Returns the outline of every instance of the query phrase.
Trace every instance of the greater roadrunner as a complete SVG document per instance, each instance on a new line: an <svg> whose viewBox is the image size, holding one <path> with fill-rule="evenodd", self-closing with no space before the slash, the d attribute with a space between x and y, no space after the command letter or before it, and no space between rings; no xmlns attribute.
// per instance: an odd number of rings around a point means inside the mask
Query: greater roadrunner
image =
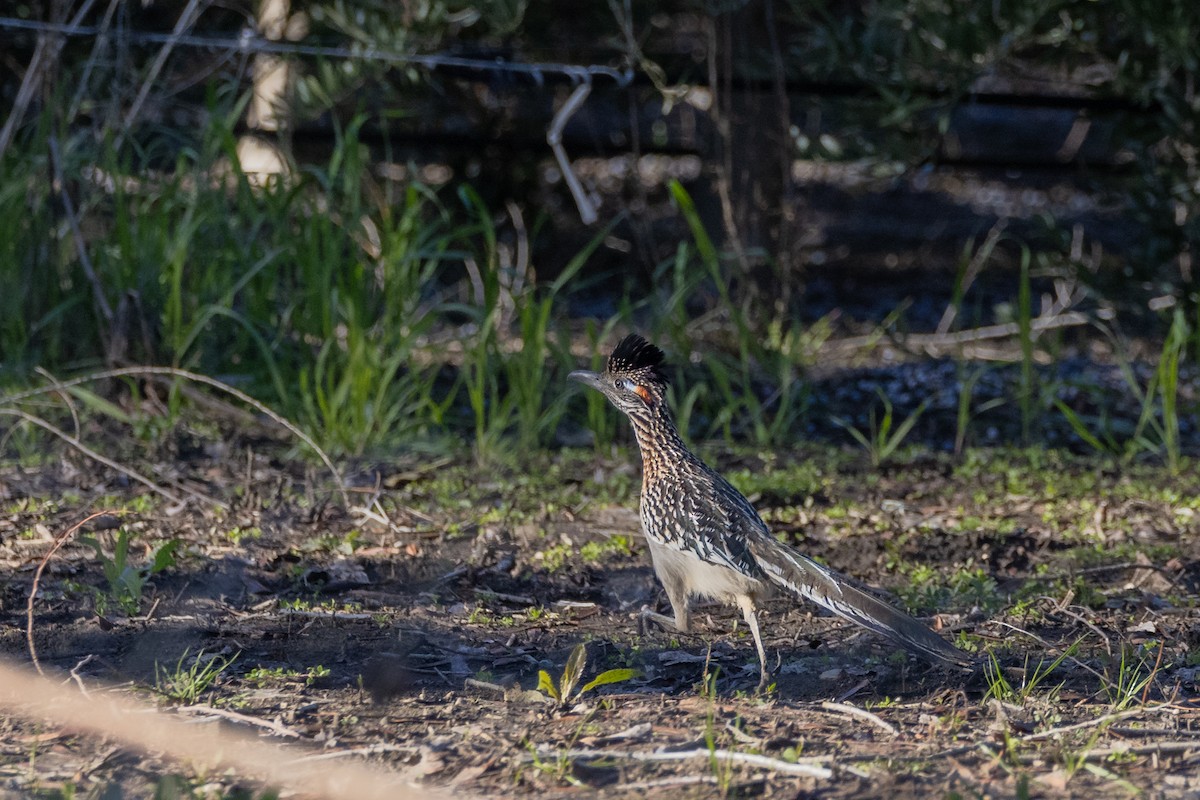
<svg viewBox="0 0 1200 800"><path fill-rule="evenodd" d="M761 666L760 689L770 674L756 616L757 603L779 589L799 598L806 598L930 660L965 666L970 663L967 655L915 619L852 585L849 579L817 563L774 538L750 502L728 482L690 451L679 436L666 401L667 380L662 351L636 334L625 337L611 353L605 372L575 371L568 376L598 390L630 418L644 463L640 515L656 574L666 590L674 615L674 626L682 633L690 628L689 599L706 597L738 606L754 638Z"/></svg>

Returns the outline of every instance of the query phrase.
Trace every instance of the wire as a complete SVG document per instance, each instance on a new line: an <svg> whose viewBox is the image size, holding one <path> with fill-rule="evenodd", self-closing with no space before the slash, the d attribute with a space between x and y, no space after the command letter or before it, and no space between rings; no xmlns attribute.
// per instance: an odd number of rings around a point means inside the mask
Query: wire
<svg viewBox="0 0 1200 800"><path fill-rule="evenodd" d="M410 54L393 52L369 46L355 47L317 45L282 42L264 39L246 28L239 37L228 37L134 31L124 33L123 38L134 43L149 44L169 44L200 48L234 50L245 52L383 61L388 63L418 65L431 70L450 68L489 73L502 72L526 75L540 85L546 75L562 76L578 84L599 77L611 79L623 88L633 82L633 72L600 65L586 66L539 62L528 63L507 61L501 58L479 59L459 56ZM72 25L0 16L0 29L26 30L72 37L98 37L105 31L99 26Z"/></svg>

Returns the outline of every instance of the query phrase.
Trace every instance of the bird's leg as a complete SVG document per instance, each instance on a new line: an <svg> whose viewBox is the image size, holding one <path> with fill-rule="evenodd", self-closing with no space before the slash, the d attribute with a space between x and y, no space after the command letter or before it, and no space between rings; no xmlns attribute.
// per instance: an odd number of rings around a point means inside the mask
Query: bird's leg
<svg viewBox="0 0 1200 800"><path fill-rule="evenodd" d="M757 691L763 692L769 684L771 672L768 666L757 619L753 598L747 595L742 595L736 599L746 622L752 634L760 661L760 678Z"/></svg>
<svg viewBox="0 0 1200 800"><path fill-rule="evenodd" d="M639 617L639 628L642 633L646 633L647 624L653 622L665 631L669 631L673 623L674 630L685 634L690 632L690 614L687 593L681 582L667 582L665 586L674 615L674 619L647 609L643 609Z"/></svg>
<svg viewBox="0 0 1200 800"><path fill-rule="evenodd" d="M656 612L644 606L638 616L638 627L640 635L646 635L649 631L649 626L652 624L664 631L669 631L674 627L674 623L671 617Z"/></svg>

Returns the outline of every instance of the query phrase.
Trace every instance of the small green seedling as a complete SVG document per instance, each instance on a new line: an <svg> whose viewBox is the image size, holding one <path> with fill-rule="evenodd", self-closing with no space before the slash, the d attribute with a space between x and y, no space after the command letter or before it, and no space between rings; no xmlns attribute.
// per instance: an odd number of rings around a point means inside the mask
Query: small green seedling
<svg viewBox="0 0 1200 800"><path fill-rule="evenodd" d="M834 423L846 430L867 453L873 467L878 467L890 459L906 438L927 408L930 402L927 398L911 413L893 429L894 419L892 403L883 391L877 387L876 391L882 402L884 410L882 419L877 421L874 406L869 412L869 433L856 428L846 419L835 416L831 418Z"/></svg>
<svg viewBox="0 0 1200 800"><path fill-rule="evenodd" d="M190 705L196 703L201 696L216 683L219 678L238 658L238 654L228 657L214 655L206 657L202 648L186 667L190 648L180 656L173 670L165 668L155 662L155 690L166 698Z"/></svg>
<svg viewBox="0 0 1200 800"><path fill-rule="evenodd" d="M102 614L106 613L109 603L114 602L127 616L136 616L140 611L143 592L150 578L176 564L176 555L181 542L177 539L172 539L162 544L155 550L149 563L142 566L133 566L128 559L132 535L128 528L121 528L117 534L112 557L107 556L99 541L93 537L81 537L80 541L94 549L101 564L108 587L107 592L97 590L95 596L97 613Z"/></svg>
<svg viewBox="0 0 1200 800"><path fill-rule="evenodd" d="M560 707L564 707L570 702L587 692L600 686L627 681L636 675L636 671L628 668L620 668L604 671L576 691L575 689L583 675L587 659L586 646L582 642L573 649L557 687L549 674L544 670L539 671L538 689L557 702Z"/></svg>

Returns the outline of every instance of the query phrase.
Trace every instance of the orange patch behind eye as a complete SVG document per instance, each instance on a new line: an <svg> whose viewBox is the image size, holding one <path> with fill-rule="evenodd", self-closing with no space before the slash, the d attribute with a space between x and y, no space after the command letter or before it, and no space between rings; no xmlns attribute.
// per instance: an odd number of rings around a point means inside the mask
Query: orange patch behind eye
<svg viewBox="0 0 1200 800"><path fill-rule="evenodd" d="M632 390L648 405L652 405L651 393L643 386L639 385L635 385Z"/></svg>

